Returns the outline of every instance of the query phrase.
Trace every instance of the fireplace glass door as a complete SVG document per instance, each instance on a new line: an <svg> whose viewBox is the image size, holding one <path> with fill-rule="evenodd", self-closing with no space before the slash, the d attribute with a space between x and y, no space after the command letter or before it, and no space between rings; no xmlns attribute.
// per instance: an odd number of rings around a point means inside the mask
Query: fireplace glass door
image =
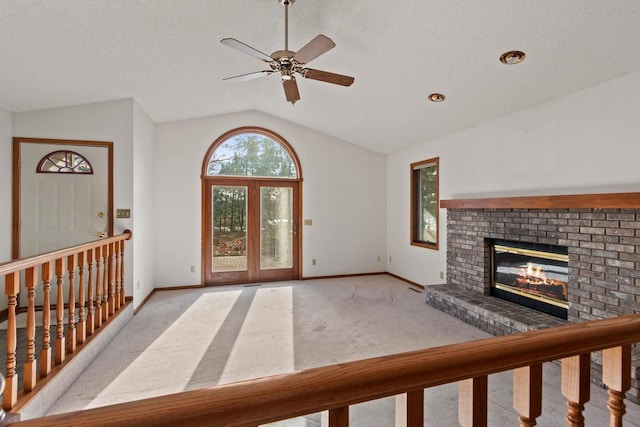
<svg viewBox="0 0 640 427"><path fill-rule="evenodd" d="M493 279L491 294L501 298L563 318L567 318L568 300L567 284L568 280L568 256L566 248L547 245L539 245L516 242L506 242L500 241L493 244Z"/></svg>

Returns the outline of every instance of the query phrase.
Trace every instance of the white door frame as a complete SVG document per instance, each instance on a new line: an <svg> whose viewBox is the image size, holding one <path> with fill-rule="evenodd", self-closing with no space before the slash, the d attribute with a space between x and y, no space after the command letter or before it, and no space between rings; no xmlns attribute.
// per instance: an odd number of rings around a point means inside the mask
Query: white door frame
<svg viewBox="0 0 640 427"><path fill-rule="evenodd" d="M113 236L113 142L95 141L73 140L13 137L13 188L12 203L13 207L12 218L12 258L15 259L19 258L20 250L20 196L21 189L20 178L20 147L22 143L47 144L65 146L83 146L102 147L107 149L108 161L108 217L107 224L108 236Z"/></svg>

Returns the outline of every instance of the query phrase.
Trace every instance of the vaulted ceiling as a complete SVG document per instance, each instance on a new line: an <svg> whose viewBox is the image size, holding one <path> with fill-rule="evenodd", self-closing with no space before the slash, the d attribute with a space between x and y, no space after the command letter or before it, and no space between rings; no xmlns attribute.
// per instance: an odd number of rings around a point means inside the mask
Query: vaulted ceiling
<svg viewBox="0 0 640 427"><path fill-rule="evenodd" d="M298 78L301 100L293 106L286 102L278 74L244 82L224 83L223 78L265 69L265 63L218 43L222 38L233 37L268 54L284 48L284 10L277 0L3 0L0 4L0 105L13 111L24 111L134 97L156 123L255 109L382 153L393 152L531 106L640 70L640 2L636 0L502 0L480 1L458 0L297 0L290 8L289 48L296 51L318 34L327 35L337 46L308 65L314 68L356 77L351 88ZM516 49L526 52L526 60L518 65L502 65L498 59L503 52ZM440 103L428 102L427 95L434 92L444 93L446 100Z"/></svg>

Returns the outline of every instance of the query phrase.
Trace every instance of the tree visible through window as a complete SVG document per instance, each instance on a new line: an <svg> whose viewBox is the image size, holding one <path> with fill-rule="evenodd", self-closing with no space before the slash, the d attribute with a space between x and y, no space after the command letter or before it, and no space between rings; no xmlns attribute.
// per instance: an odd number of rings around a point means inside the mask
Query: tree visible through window
<svg viewBox="0 0 640 427"><path fill-rule="evenodd" d="M439 175L439 158L431 159L411 164L411 244L434 249L438 249L439 185L438 177Z"/></svg>
<svg viewBox="0 0 640 427"><path fill-rule="evenodd" d="M226 281L257 280L261 277L296 277L298 269L297 249L298 191L301 174L298 161L292 148L281 137L265 129L255 128L242 128L230 131L214 142L204 162L206 216L205 233L211 245L211 254L206 254L205 265L207 280L213 283L222 283Z"/></svg>
<svg viewBox="0 0 640 427"><path fill-rule="evenodd" d="M291 156L279 142L261 134L253 133L243 133L231 137L218 146L210 157L206 175L215 176L275 177L284 178L297 178L297 173Z"/></svg>

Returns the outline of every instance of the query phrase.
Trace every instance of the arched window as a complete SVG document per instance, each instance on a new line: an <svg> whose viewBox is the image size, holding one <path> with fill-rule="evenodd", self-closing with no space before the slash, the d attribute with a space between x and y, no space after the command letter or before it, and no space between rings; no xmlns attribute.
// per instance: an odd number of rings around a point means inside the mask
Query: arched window
<svg viewBox="0 0 640 427"><path fill-rule="evenodd" d="M246 132L234 133L215 147L209 158L206 172L206 176L233 176L282 178L297 179L298 175L296 164L288 148L281 142L264 133L249 130Z"/></svg>
<svg viewBox="0 0 640 427"><path fill-rule="evenodd" d="M76 152L67 150L58 151L52 152L44 156L39 162L36 169L36 173L58 173L81 174L93 174L93 169L89 161L84 157Z"/></svg>

